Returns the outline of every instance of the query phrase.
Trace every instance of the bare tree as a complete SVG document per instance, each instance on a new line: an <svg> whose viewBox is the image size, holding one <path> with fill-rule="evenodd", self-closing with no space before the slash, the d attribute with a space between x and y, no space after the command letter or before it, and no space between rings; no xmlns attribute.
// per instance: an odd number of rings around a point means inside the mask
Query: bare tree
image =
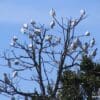
<svg viewBox="0 0 100 100"><path fill-rule="evenodd" d="M21 27L21 31L23 34L23 38L20 40L16 35L12 38L10 46L13 47L9 51L11 52L4 52L2 56L0 57L3 59L8 63L3 66L7 66L10 70L11 73L11 71L13 72L8 75L7 73L4 73L4 79L0 80L0 93L2 93L13 96L12 100L14 100L14 95L15 96L17 95L24 96L26 100L30 97L39 97L43 98L43 100L47 98L47 97L53 100L53 99L57 100L57 95L60 88L60 84L61 78L62 73L67 69L75 66L76 67L80 65L80 63L79 59L81 59L82 54L84 54L92 59L96 54L97 49L96 48L93 52L89 53L93 47L95 43L94 37L90 43L89 43L82 40L89 36L90 36L90 32L87 31L86 33L81 35L75 34L75 29L78 24L84 19L86 18L86 15L84 10L80 10L80 17L75 19L70 18L63 19L65 18L61 18L61 21L57 20L56 13L54 9L51 9L50 14L52 17L52 21L50 22L50 26L46 27L45 25L41 25L32 20L29 24L24 24L22 28ZM29 92L26 88L25 92L21 87L20 83L22 82L23 83L25 81L29 81L29 85L28 83L29 89L33 88L33 91ZM30 84L33 84L32 88ZM27 77L24 76L27 74Z"/></svg>

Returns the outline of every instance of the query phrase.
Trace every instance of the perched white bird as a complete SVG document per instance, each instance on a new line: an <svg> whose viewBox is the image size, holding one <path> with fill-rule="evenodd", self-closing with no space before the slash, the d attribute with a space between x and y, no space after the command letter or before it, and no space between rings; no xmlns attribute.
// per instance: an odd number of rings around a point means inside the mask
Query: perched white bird
<svg viewBox="0 0 100 100"><path fill-rule="evenodd" d="M83 16L85 15L85 10L83 9L80 10L80 15Z"/></svg>
<svg viewBox="0 0 100 100"><path fill-rule="evenodd" d="M33 20L32 19L30 23L33 25L35 25L37 23Z"/></svg>
<svg viewBox="0 0 100 100"><path fill-rule="evenodd" d="M10 46L15 46L17 40L18 40L17 36L13 36L13 39L11 41Z"/></svg>
<svg viewBox="0 0 100 100"><path fill-rule="evenodd" d="M14 79L18 74L18 72L17 71L13 71L12 76Z"/></svg>
<svg viewBox="0 0 100 100"><path fill-rule="evenodd" d="M56 15L55 10L52 8L49 13L51 15L49 16L55 17Z"/></svg>
<svg viewBox="0 0 100 100"><path fill-rule="evenodd" d="M18 39L17 36L13 36L13 40L15 43Z"/></svg>
<svg viewBox="0 0 100 100"><path fill-rule="evenodd" d="M76 19L72 20L71 21L71 27L75 26L75 25L77 21Z"/></svg>
<svg viewBox="0 0 100 100"><path fill-rule="evenodd" d="M76 38L74 41L74 44L80 47L82 47L82 44L80 40L78 39L80 38Z"/></svg>
<svg viewBox="0 0 100 100"><path fill-rule="evenodd" d="M76 50L77 46L77 43L76 45L73 41L73 44L72 42L70 46L71 50Z"/></svg>
<svg viewBox="0 0 100 100"><path fill-rule="evenodd" d="M26 33L26 29L25 28L21 28L20 32L21 30L21 33L25 34Z"/></svg>
<svg viewBox="0 0 100 100"><path fill-rule="evenodd" d="M86 31L85 34L85 36L90 36L90 32L88 31Z"/></svg>
<svg viewBox="0 0 100 100"><path fill-rule="evenodd" d="M97 47L95 50L91 52L91 56L95 57L97 53Z"/></svg>
<svg viewBox="0 0 100 100"><path fill-rule="evenodd" d="M4 82L8 84L10 84L10 81L6 73L2 74L4 75Z"/></svg>
<svg viewBox="0 0 100 100"><path fill-rule="evenodd" d="M31 43L27 46L30 48L34 47L33 46Z"/></svg>
<svg viewBox="0 0 100 100"><path fill-rule="evenodd" d="M89 46L89 45L86 41L85 43L82 47L83 51L86 52L87 52L87 50Z"/></svg>
<svg viewBox="0 0 100 100"><path fill-rule="evenodd" d="M37 35L40 35L41 31L41 29L34 29L34 33Z"/></svg>
<svg viewBox="0 0 100 100"><path fill-rule="evenodd" d="M56 43L60 43L61 42L61 38L60 37L56 37L55 39Z"/></svg>
<svg viewBox="0 0 100 100"><path fill-rule="evenodd" d="M93 38L90 42L90 47L93 47L95 44L95 39Z"/></svg>
<svg viewBox="0 0 100 100"><path fill-rule="evenodd" d="M72 50L76 50L78 46L82 48L82 44L80 40L78 39L80 38L76 38L71 44L70 47Z"/></svg>
<svg viewBox="0 0 100 100"><path fill-rule="evenodd" d="M52 29L55 25L55 21L54 20L50 22L50 26Z"/></svg>
<svg viewBox="0 0 100 100"><path fill-rule="evenodd" d="M75 21L72 21L71 24L72 28L75 24Z"/></svg>
<svg viewBox="0 0 100 100"><path fill-rule="evenodd" d="M77 38L73 40L73 44L76 44L77 46L78 38Z"/></svg>
<svg viewBox="0 0 100 100"><path fill-rule="evenodd" d="M45 37L45 41L51 41L52 37L52 35L46 35Z"/></svg>
<svg viewBox="0 0 100 100"><path fill-rule="evenodd" d="M23 28L28 29L28 24L23 24Z"/></svg>
<svg viewBox="0 0 100 100"><path fill-rule="evenodd" d="M15 44L16 43L12 41L10 44L10 46L14 46Z"/></svg>

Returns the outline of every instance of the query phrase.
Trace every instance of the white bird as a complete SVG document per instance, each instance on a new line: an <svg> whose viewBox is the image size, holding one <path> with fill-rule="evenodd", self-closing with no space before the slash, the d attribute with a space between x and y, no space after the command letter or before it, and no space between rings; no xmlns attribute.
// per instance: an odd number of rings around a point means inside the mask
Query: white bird
<svg viewBox="0 0 100 100"><path fill-rule="evenodd" d="M10 46L14 46L15 45L17 40L18 40L17 36L13 36L13 39L11 41Z"/></svg>
<svg viewBox="0 0 100 100"><path fill-rule="evenodd" d="M75 25L77 21L76 19L72 20L71 21L71 27L75 26Z"/></svg>
<svg viewBox="0 0 100 100"><path fill-rule="evenodd" d="M46 35L45 37L45 41L51 41L52 37L52 35Z"/></svg>
<svg viewBox="0 0 100 100"><path fill-rule="evenodd" d="M80 10L80 15L83 16L85 15L85 10L83 9Z"/></svg>
<svg viewBox="0 0 100 100"><path fill-rule="evenodd" d="M85 36L90 36L90 32L88 31L86 31L85 34Z"/></svg>
<svg viewBox="0 0 100 100"><path fill-rule="evenodd" d="M33 25L35 25L37 23L33 20L32 19L30 23Z"/></svg>
<svg viewBox="0 0 100 100"><path fill-rule="evenodd" d="M70 46L71 50L76 50L77 46L74 42L73 43L72 42Z"/></svg>
<svg viewBox="0 0 100 100"><path fill-rule="evenodd" d="M50 22L50 26L52 29L55 25L55 21L54 20Z"/></svg>
<svg viewBox="0 0 100 100"><path fill-rule="evenodd" d="M71 26L73 27L75 25L75 21L71 21Z"/></svg>
<svg viewBox="0 0 100 100"><path fill-rule="evenodd" d="M4 82L8 84L10 84L10 81L6 73L2 74L4 75Z"/></svg>
<svg viewBox="0 0 100 100"><path fill-rule="evenodd" d="M86 42L83 46L82 48L84 52L87 52L87 50L89 46L90 45Z"/></svg>
<svg viewBox="0 0 100 100"><path fill-rule="evenodd" d="M23 24L23 28L28 29L28 24Z"/></svg>
<svg viewBox="0 0 100 100"><path fill-rule="evenodd" d="M55 10L52 8L49 13L51 15L49 16L55 17L56 15Z"/></svg>
<svg viewBox="0 0 100 100"><path fill-rule="evenodd" d="M56 43L60 43L61 42L61 38L60 37L56 37L55 39Z"/></svg>
<svg viewBox="0 0 100 100"><path fill-rule="evenodd" d="M18 74L18 72L17 71L13 71L12 76L14 79Z"/></svg>
<svg viewBox="0 0 100 100"><path fill-rule="evenodd" d="M41 29L34 29L34 33L37 35L40 35L41 31Z"/></svg>
<svg viewBox="0 0 100 100"><path fill-rule="evenodd" d="M28 47L31 48L34 46L31 44L29 44Z"/></svg>
<svg viewBox="0 0 100 100"><path fill-rule="evenodd" d="M71 44L70 47L72 50L76 50L78 46L81 48L82 48L82 44L80 40L78 39L80 38L76 38Z"/></svg>
<svg viewBox="0 0 100 100"><path fill-rule="evenodd" d="M10 44L10 46L14 46L15 44L16 43L12 41Z"/></svg>
<svg viewBox="0 0 100 100"><path fill-rule="evenodd" d="M91 56L95 57L97 53L97 47L95 50L91 52Z"/></svg>
<svg viewBox="0 0 100 100"><path fill-rule="evenodd" d="M26 29L22 27L20 31L21 31L21 33L25 34L27 30Z"/></svg>
<svg viewBox="0 0 100 100"><path fill-rule="evenodd" d="M15 43L18 39L17 36L13 36L13 40Z"/></svg>
<svg viewBox="0 0 100 100"><path fill-rule="evenodd" d="M73 43L76 44L78 43L78 38L74 39Z"/></svg>
<svg viewBox="0 0 100 100"><path fill-rule="evenodd" d="M78 39L80 38L76 38L74 41L74 44L80 47L82 47L82 44L80 40Z"/></svg>
<svg viewBox="0 0 100 100"><path fill-rule="evenodd" d="M95 44L95 39L93 38L90 42L90 47L93 47Z"/></svg>

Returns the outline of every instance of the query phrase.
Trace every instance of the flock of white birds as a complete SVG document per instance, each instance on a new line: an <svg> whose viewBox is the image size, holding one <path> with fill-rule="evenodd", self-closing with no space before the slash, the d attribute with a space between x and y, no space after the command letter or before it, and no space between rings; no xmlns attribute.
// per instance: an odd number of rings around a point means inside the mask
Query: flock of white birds
<svg viewBox="0 0 100 100"><path fill-rule="evenodd" d="M71 50L75 50L79 47L82 48L86 53L88 49L88 47L93 47L95 44L95 39L93 38L88 45L87 41L86 44L85 42L83 46L79 38L75 38L71 44L70 43L70 48ZM23 24L23 28L22 26L21 31L24 35L26 33L29 26L27 25L29 24ZM15 45L17 40L18 40L18 37L17 36L13 36L13 38L10 44L12 46L14 46ZM8 84L10 84L10 81L6 73L4 73L4 82ZM34 29L34 34L39 35L41 34L41 29L37 28ZM51 9L49 14L51 15L49 16L55 17L56 15L55 10L53 9ZM45 37L45 41L51 41L52 37L52 35L46 35ZM91 52L91 56L96 56L97 48L95 49ZM54 28L55 24L55 22L53 19L50 23L50 27L53 28ZM18 72L17 71L13 71L12 77L15 78L17 75L18 77ZM81 16L85 15L85 10L80 10L80 14ZM90 32L86 31L84 35L86 36L90 36ZM32 19L30 23L33 25L34 25L37 23L33 20ZM71 22L71 25L74 26L76 22L76 20L75 20ZM61 38L56 38L56 40L59 44L61 39ZM30 43L28 47L31 48L32 48L33 45L31 44ZM29 34L29 38L32 38L33 35L31 34ZM17 66L18 62L18 61L16 61L15 63Z"/></svg>

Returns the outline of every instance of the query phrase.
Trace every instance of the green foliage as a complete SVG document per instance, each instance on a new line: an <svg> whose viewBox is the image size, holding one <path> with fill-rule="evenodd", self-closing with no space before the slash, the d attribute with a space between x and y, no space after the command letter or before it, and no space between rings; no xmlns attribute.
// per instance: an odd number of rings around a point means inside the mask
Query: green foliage
<svg viewBox="0 0 100 100"><path fill-rule="evenodd" d="M81 96L79 92L79 88L80 80L76 73L68 70L69 71L65 71L63 74L62 79L62 88L61 95L62 93L61 97L61 100L81 100Z"/></svg>
<svg viewBox="0 0 100 100"><path fill-rule="evenodd" d="M81 62L80 66L80 70L83 71L87 72L93 70L94 68L94 64L92 60L93 59L88 58L87 56L83 56L82 62Z"/></svg>
<svg viewBox="0 0 100 100"><path fill-rule="evenodd" d="M43 96L45 97L41 96L34 96L33 95L32 100L50 100L49 97Z"/></svg>
<svg viewBox="0 0 100 100"><path fill-rule="evenodd" d="M100 64L97 64L92 61L93 60L85 56L83 56L83 58L80 64L80 71L77 73L74 72L70 70L65 70L67 71L63 72L61 83L61 89L59 94L61 99L62 100L83 100L84 96L88 96L87 97L88 100L92 100L93 99L92 96L97 96L98 89L100 88ZM82 88L79 87L81 86Z"/></svg>

